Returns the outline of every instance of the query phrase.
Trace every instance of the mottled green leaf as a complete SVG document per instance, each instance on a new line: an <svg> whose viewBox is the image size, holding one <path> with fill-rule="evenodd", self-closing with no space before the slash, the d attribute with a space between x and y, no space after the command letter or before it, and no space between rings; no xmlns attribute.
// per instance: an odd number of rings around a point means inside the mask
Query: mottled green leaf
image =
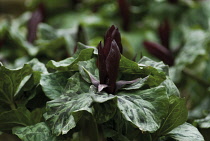
<svg viewBox="0 0 210 141"><path fill-rule="evenodd" d="M91 106L90 108L92 101L91 94L85 93L84 94L76 95L73 97L64 97L47 102L46 113L44 114L44 118L45 118L49 126L52 130L52 133L58 135L63 134L67 134L68 131L75 127L78 121L82 118L83 114L85 111L91 113L93 112Z"/></svg>
<svg viewBox="0 0 210 141"><path fill-rule="evenodd" d="M52 134L50 128L45 124L47 123L42 122L31 126L23 127L17 127L13 128L12 132L14 132L12 133L16 135L23 141L56 141L60 140L58 138L60 137L56 137L56 136Z"/></svg>
<svg viewBox="0 0 210 141"><path fill-rule="evenodd" d="M207 39L209 39L209 36L207 36L207 33L201 30L187 30L185 33L186 42L179 54L177 56L175 62L175 66L171 68L170 69L170 77L171 77L173 81L178 82L181 78L181 74L183 69L187 66L191 65L196 62L200 62L199 61L200 59L206 56L208 56L208 53L205 49L207 45L206 44ZM198 63L195 65L197 66Z"/></svg>
<svg viewBox="0 0 210 141"><path fill-rule="evenodd" d="M74 71L78 70L77 63L80 61L85 61L89 60L92 56L93 52L93 50L94 49L91 48L82 50L81 51L79 54L80 55L76 54L72 57L66 59L58 62L56 62L52 60L47 63L47 67L53 69L60 71L70 71L68 70Z"/></svg>
<svg viewBox="0 0 210 141"><path fill-rule="evenodd" d="M23 89L21 90L25 91L29 91L34 87L40 83L41 76L42 72L44 74L48 73L48 72L44 64L40 62L39 61L39 60L35 58L25 64L29 64L31 67L33 71L33 74L32 75L26 84L25 84Z"/></svg>
<svg viewBox="0 0 210 141"><path fill-rule="evenodd" d="M140 59L140 64L137 63L128 59L123 56L121 56L120 65L119 69L121 70L119 71L126 75L139 75L137 76L143 78L148 76L148 77L145 82L145 84L146 84L153 87L156 86L157 86L166 79L165 72L164 72L167 67L165 69L165 64L164 67L162 63L157 63L151 60L149 60L149 63L145 64L144 63L149 59L145 58L142 58L142 62Z"/></svg>
<svg viewBox="0 0 210 141"><path fill-rule="evenodd" d="M138 63L141 67L141 65L151 66L155 68L160 71L165 72L168 76L169 67L162 62L162 61L160 62L156 62L147 57L143 56L139 61Z"/></svg>
<svg viewBox="0 0 210 141"><path fill-rule="evenodd" d="M32 44L27 41L26 41L24 33L21 30L21 26L22 26L27 22L30 17L30 14L28 13L24 13L26 14L23 14L20 18L12 20L11 25L9 26L10 28L8 30L8 35L11 40L18 49L19 50L15 50L18 51L27 52L28 54L33 56L37 54L38 50L39 49ZM14 52L15 47L10 51Z"/></svg>
<svg viewBox="0 0 210 141"><path fill-rule="evenodd" d="M169 96L173 95L180 96L180 93L178 89L172 80L167 76L165 81L164 81L160 84L163 85L165 88L166 86L167 92L167 93Z"/></svg>
<svg viewBox="0 0 210 141"><path fill-rule="evenodd" d="M164 135L185 122L186 122L188 114L188 112L186 106L185 99L183 99L174 95L171 95L169 98L169 103L170 103L167 116L166 116L162 122L160 129L158 131L158 135Z"/></svg>
<svg viewBox="0 0 210 141"><path fill-rule="evenodd" d="M198 119L193 122L197 123L200 128L210 128L210 114L206 116L206 117L202 119Z"/></svg>
<svg viewBox="0 0 210 141"><path fill-rule="evenodd" d="M42 74L41 77L40 84L42 87L43 91L44 91L46 96L51 99L55 99L59 97L60 97L60 95L64 94L65 90L68 80L68 79L72 74L72 72L58 72L56 73Z"/></svg>
<svg viewBox="0 0 210 141"><path fill-rule="evenodd" d="M118 107L121 112L123 115L124 119L132 123L133 124L142 131L144 131L155 132L160 126L162 120L166 115L168 110L169 102L166 92L165 88L161 86L157 87L145 90L136 90L131 93L130 91L124 91L117 94L118 100Z"/></svg>
<svg viewBox="0 0 210 141"><path fill-rule="evenodd" d="M87 61L81 61L78 63L79 69L79 71L83 79L89 83L91 83L90 75L94 76L95 78L99 80L99 72L97 67L96 66L96 59L92 58L94 59L91 59Z"/></svg>
<svg viewBox="0 0 210 141"><path fill-rule="evenodd" d="M73 96L76 94L80 94L89 92L90 86L90 84L89 84L84 80L83 79L79 73L78 72L76 73L68 79L68 81L65 88L64 95Z"/></svg>
<svg viewBox="0 0 210 141"><path fill-rule="evenodd" d="M26 64L28 64L32 67L33 71L40 72L44 74L48 73L48 72L44 64L40 62L37 58L35 58L33 59Z"/></svg>
<svg viewBox="0 0 210 141"><path fill-rule="evenodd" d="M168 136L178 141L204 141L204 139L202 135L200 133L197 128L188 123L185 123L177 127L168 133L167 136Z"/></svg>
<svg viewBox="0 0 210 141"><path fill-rule="evenodd" d="M29 79L32 73L32 70L30 66L29 65L25 65L21 68L12 70L12 69L5 68L4 66L0 66L0 101L8 104L12 104L14 101L15 97L25 84Z"/></svg>
<svg viewBox="0 0 210 141"><path fill-rule="evenodd" d="M94 117L95 117L97 122L101 124L102 123L109 121L115 114L117 109L117 97L113 95L105 93L96 93L96 94L92 96L93 102L94 113Z"/></svg>
<svg viewBox="0 0 210 141"><path fill-rule="evenodd" d="M9 111L4 112L0 114L0 130L2 131L7 130L11 130L13 127L18 126L26 126L31 125L35 123L32 119L31 114L26 108L19 108Z"/></svg>

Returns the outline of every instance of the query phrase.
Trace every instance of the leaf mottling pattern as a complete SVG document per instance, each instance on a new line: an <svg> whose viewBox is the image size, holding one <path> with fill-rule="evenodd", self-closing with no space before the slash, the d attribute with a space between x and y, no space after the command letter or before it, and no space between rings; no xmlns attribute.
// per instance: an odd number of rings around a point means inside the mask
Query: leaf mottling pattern
<svg viewBox="0 0 210 141"><path fill-rule="evenodd" d="M137 127L142 131L145 131L154 132L159 128L161 123L161 119L166 116L169 104L168 99L166 92L166 88L160 86L151 89L145 90L138 90L131 92L133 93L125 92L120 92L117 97L118 97L118 108L121 112L124 118L128 121L129 121Z"/></svg>

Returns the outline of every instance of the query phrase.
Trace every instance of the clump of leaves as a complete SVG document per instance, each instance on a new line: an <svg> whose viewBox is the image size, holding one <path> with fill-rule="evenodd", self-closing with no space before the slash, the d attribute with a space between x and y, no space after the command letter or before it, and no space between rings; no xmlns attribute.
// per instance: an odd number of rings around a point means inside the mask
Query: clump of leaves
<svg viewBox="0 0 210 141"><path fill-rule="evenodd" d="M8 69L3 66L0 67L0 89L1 101L0 108L4 111L0 115L0 131L7 132L11 132L19 137L22 141L36 141L45 140L64 141L71 140L94 141L131 141L140 140L155 141L157 140L166 141L172 138L180 141L186 140L197 141L204 141L203 137L195 127L186 122L187 118L187 110L185 104L185 100L179 96L179 92L173 82L169 79L168 72L168 67L161 62L155 62L146 57L141 58L137 63L130 60L121 55L122 52L120 34L116 27L112 26L107 32L104 41L104 46L99 42L98 49L80 44L77 51L74 56L66 59L59 62L51 61L45 66L36 60L31 61L22 68L17 70L12 70ZM38 103L41 99L37 97L44 93L45 100L43 105L30 106L31 101ZM37 110L38 106L47 110ZM41 117L34 119L36 115L41 115ZM46 70L50 68L51 74Z"/></svg>

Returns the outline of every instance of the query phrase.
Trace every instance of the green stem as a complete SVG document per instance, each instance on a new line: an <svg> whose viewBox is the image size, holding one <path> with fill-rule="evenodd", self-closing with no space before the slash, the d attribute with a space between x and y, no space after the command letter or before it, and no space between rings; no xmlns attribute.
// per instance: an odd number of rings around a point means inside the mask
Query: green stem
<svg viewBox="0 0 210 141"><path fill-rule="evenodd" d="M207 88L210 87L210 83L202 79L196 75L190 70L187 68L186 67L183 71L184 74L195 80L201 85Z"/></svg>
<svg viewBox="0 0 210 141"><path fill-rule="evenodd" d="M15 110L16 109L16 105L14 103L10 103L10 106L12 110Z"/></svg>

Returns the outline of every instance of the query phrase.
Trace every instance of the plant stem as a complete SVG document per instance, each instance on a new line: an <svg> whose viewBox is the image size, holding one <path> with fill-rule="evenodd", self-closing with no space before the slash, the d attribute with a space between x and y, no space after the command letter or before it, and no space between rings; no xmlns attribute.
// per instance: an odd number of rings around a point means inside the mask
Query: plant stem
<svg viewBox="0 0 210 141"><path fill-rule="evenodd" d="M187 68L186 67L183 71L184 74L197 81L198 83L207 88L210 87L210 83L209 83L206 81L195 75L192 71Z"/></svg>
<svg viewBox="0 0 210 141"><path fill-rule="evenodd" d="M12 110L15 110L16 109L16 105L14 103L10 103L10 106Z"/></svg>

